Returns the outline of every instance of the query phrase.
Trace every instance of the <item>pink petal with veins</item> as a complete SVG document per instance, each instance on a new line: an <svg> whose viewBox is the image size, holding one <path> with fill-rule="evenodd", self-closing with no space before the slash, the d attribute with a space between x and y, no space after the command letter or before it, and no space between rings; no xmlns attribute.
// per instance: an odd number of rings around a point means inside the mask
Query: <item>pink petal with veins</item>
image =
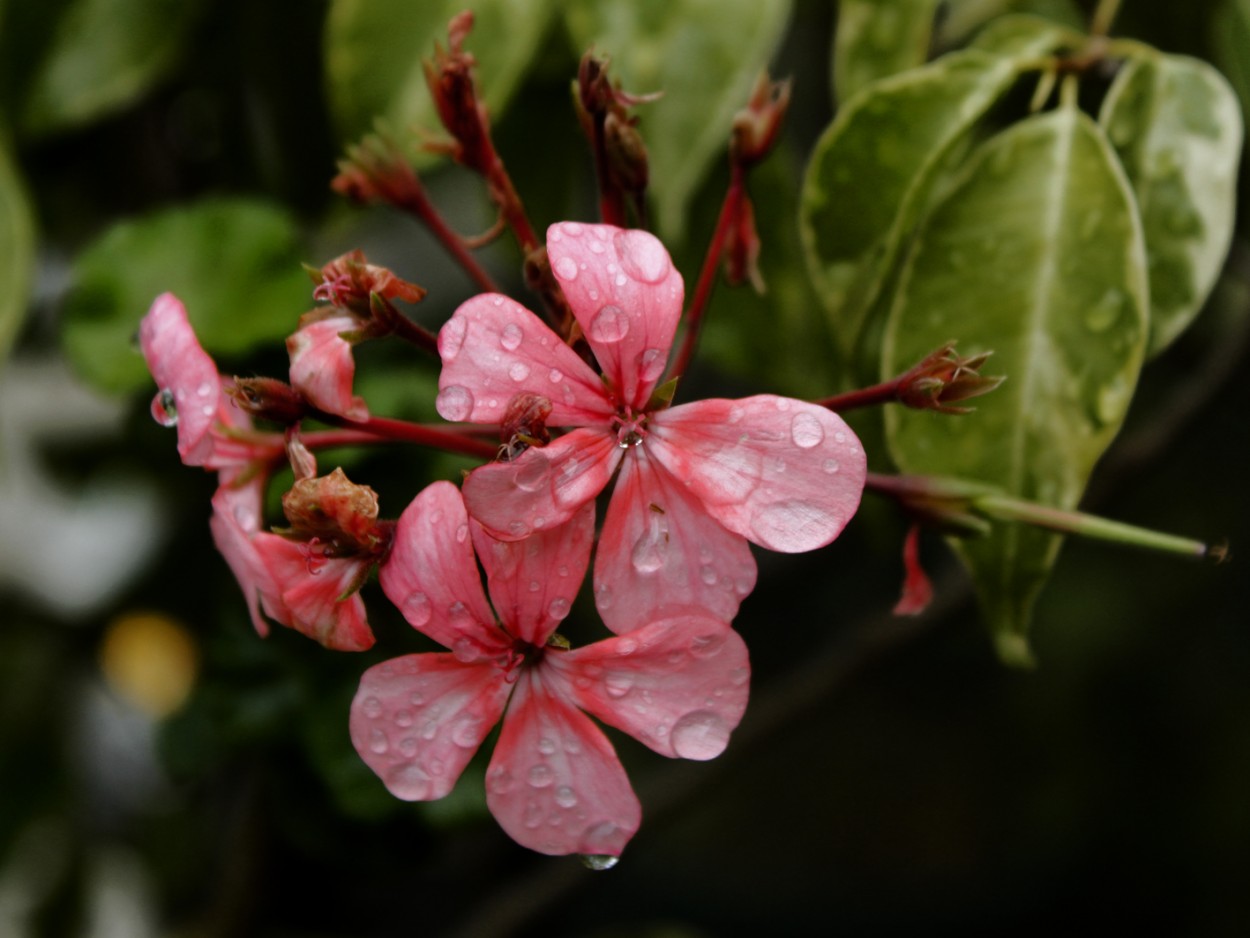
<svg viewBox="0 0 1250 938"><path fill-rule="evenodd" d="M487 774L487 806L510 837L525 847L549 855L578 854L618 856L641 823L641 806L609 741L592 721L544 685L545 664L523 672L518 679Z"/></svg>
<svg viewBox="0 0 1250 938"><path fill-rule="evenodd" d="M350 316L335 316L313 322L301 327L286 340L290 359L290 379L292 386L317 408L326 412L358 421L368 420L369 412L364 400L352 394L355 369L352 346L341 334L359 330L358 320Z"/></svg>
<svg viewBox="0 0 1250 938"><path fill-rule="evenodd" d="M460 492L451 482L437 481L420 492L399 518L389 556L380 568L379 579L383 590L412 626L454 652L462 662L496 657L510 649L511 641L496 625L496 618L486 601L470 535L469 521Z"/></svg>
<svg viewBox="0 0 1250 938"><path fill-rule="evenodd" d="M587 568L594 536L594 504L588 502L566 523L538 532L523 540L506 542L493 538L477 522L471 525L477 556L486 573L491 600L498 616L512 636L536 646L542 647L569 612L579 590Z"/></svg>
<svg viewBox="0 0 1250 938"><path fill-rule="evenodd" d="M495 537L511 541L526 537L534 532L563 524L605 488L623 453L614 436L602 429L578 428L542 447L531 447L513 461L488 464L473 471L463 484L464 501L469 513Z"/></svg>
<svg viewBox="0 0 1250 938"><path fill-rule="evenodd" d="M280 600L277 586L252 542L252 538L260 531L264 476L257 473L248 483L236 485L224 480L212 498L213 514L209 522L214 542L233 573L244 595L254 627L262 637L268 634L269 626L259 610L263 598L267 612L278 621L290 620Z"/></svg>
<svg viewBox="0 0 1250 938"><path fill-rule="evenodd" d="M464 302L440 331L438 343L443 365L439 381L438 411L446 420L496 424L502 420L513 397L521 393L537 394L553 403L548 423L553 426L607 424L614 412L598 375L534 314L511 299L498 294L482 294Z"/></svg>
<svg viewBox="0 0 1250 938"><path fill-rule="evenodd" d="M755 587L757 567L745 538L724 528L688 490L650 457L646 444L627 451L605 518L595 562L595 599L601 616L610 630L622 634L654 621L670 607L698 606L725 623L733 620L742 599Z"/></svg>
<svg viewBox="0 0 1250 938"><path fill-rule="evenodd" d="M562 222L548 228L547 248L552 270L600 366L616 392L620 403L636 412L643 410L667 363L684 297L683 280L660 241L644 230L623 230L612 226Z"/></svg>
<svg viewBox="0 0 1250 938"><path fill-rule="evenodd" d="M158 296L139 326L140 345L148 367L159 389L152 403L153 416L161 423L169 425L172 417L177 420L178 450L183 462L188 465L206 465L213 453L214 441L209 432L217 420L222 401L220 377L212 359L201 346L189 322L184 305L171 292Z"/></svg>
<svg viewBox="0 0 1250 938"><path fill-rule="evenodd" d="M745 642L725 623L709 617L698 609L656 622L628 634L601 641L550 660L550 665L566 682L565 694L578 706L608 724L626 732L662 755L705 761L722 753L745 711L749 693L750 666Z"/></svg>
<svg viewBox="0 0 1250 938"><path fill-rule="evenodd" d="M772 395L761 395L740 400L709 399L671 408L653 415L645 444L653 458L677 478L684 481L688 489L720 523L763 547L784 552L801 552L821 547L834 539L857 510L867 472L864 452L852 430L836 415L817 405Z"/></svg>
<svg viewBox="0 0 1250 938"><path fill-rule="evenodd" d="M361 561L350 558L326 558L316 556L308 544L289 540L276 534L261 532L254 536L252 543L268 570L290 617L289 626L330 649L346 651L364 651L373 645L374 637L367 623L364 603L357 590L363 572Z"/></svg>
<svg viewBox="0 0 1250 938"><path fill-rule="evenodd" d="M450 654L418 654L394 658L366 670L351 707L350 735L357 752L396 797L410 801L438 799L448 794L485 737L501 716L511 688L492 663L464 664Z"/></svg>

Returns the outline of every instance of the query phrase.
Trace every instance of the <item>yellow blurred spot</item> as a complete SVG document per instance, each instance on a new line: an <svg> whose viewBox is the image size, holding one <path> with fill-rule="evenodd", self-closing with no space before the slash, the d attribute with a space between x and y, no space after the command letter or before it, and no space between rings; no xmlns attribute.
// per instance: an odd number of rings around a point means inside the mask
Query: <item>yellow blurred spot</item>
<svg viewBox="0 0 1250 938"><path fill-rule="evenodd" d="M130 612L118 616L107 627L100 650L100 666L108 683L115 692L152 717L159 719L177 710L189 695L198 670L199 656L195 643L186 627L176 620L160 613Z"/></svg>

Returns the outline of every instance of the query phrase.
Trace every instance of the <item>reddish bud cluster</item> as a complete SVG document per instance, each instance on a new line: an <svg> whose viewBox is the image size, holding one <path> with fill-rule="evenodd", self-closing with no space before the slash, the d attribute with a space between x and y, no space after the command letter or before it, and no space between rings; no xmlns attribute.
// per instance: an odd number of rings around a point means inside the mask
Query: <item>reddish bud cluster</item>
<svg viewBox="0 0 1250 938"><path fill-rule="evenodd" d="M985 394L995 389L1005 380L1005 376L982 376L978 371L993 352L985 352L966 358L955 353L953 341L931 353L898 380L896 399L908 407L933 410L948 414L967 414L973 408L952 406L957 402Z"/></svg>

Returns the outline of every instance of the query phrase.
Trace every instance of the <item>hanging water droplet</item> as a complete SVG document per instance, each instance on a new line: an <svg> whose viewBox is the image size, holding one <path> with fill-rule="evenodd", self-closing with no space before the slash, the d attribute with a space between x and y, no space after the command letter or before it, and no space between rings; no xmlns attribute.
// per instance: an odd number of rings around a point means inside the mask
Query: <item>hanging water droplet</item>
<svg viewBox="0 0 1250 938"><path fill-rule="evenodd" d="M791 422L791 436L795 445L804 449L810 449L820 444L824 439L824 431L818 419L808 411L802 411L794 416Z"/></svg>
<svg viewBox="0 0 1250 938"><path fill-rule="evenodd" d="M535 788L542 788L547 787L553 784L555 779L555 774L551 767L545 764L540 763L531 767L528 774L528 783Z"/></svg>
<svg viewBox="0 0 1250 938"><path fill-rule="evenodd" d="M607 870L616 866L619 861L619 856L603 855L582 854L579 857L584 866L591 870L598 871Z"/></svg>
<svg viewBox="0 0 1250 938"><path fill-rule="evenodd" d="M516 350L521 344L523 337L523 333L519 325L515 323L509 323L502 331L500 335L500 344L505 350L512 351Z"/></svg>
<svg viewBox="0 0 1250 938"><path fill-rule="evenodd" d="M178 421L178 412L175 397L172 390L166 388L160 390L153 399L151 406L151 413L156 422L165 427L171 427L176 425Z"/></svg>
<svg viewBox="0 0 1250 938"><path fill-rule="evenodd" d="M567 281L572 281L578 276L578 267L576 262L573 258L566 255L558 258L553 266L554 273L561 279Z"/></svg>
<svg viewBox="0 0 1250 938"><path fill-rule="evenodd" d="M619 342L625 338L629 331L630 324L628 315L618 306L609 304L601 308L590 323L589 336L593 341L609 344Z"/></svg>
<svg viewBox="0 0 1250 938"><path fill-rule="evenodd" d="M668 254L659 240L649 233L641 230L633 229L620 232L614 239L615 247L625 273L636 280L652 284L661 282L669 272L670 262Z"/></svg>
<svg viewBox="0 0 1250 938"><path fill-rule="evenodd" d="M647 528L634 544L631 554L631 563L637 572L644 575L655 573L666 564L668 549L668 533L662 522L661 516L652 513L648 520Z"/></svg>
<svg viewBox="0 0 1250 938"><path fill-rule="evenodd" d="M708 711L693 711L680 718L674 725L671 732L671 743L674 752L678 757L701 761L713 758L723 751L728 742L730 731L724 720L718 714Z"/></svg>
<svg viewBox="0 0 1250 938"><path fill-rule="evenodd" d="M472 394L467 388L457 385L451 385L441 390L436 399L436 408L438 412L444 419L454 422L466 420L472 412L474 401Z"/></svg>

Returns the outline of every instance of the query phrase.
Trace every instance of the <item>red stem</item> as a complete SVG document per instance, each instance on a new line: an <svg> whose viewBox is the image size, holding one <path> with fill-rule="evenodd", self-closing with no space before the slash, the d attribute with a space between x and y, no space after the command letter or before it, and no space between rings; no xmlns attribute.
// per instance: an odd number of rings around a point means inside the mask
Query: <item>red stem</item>
<svg viewBox="0 0 1250 938"><path fill-rule="evenodd" d="M680 377L684 375L693 356L704 314L716 280L730 226L737 215L745 190L745 168L736 161L731 164L731 178L722 206L686 316L686 329L681 348L670 370L671 376Z"/></svg>
<svg viewBox="0 0 1250 938"><path fill-rule="evenodd" d="M448 428L427 426L389 418L371 417L363 421L355 421L334 414L315 412L316 419L350 430L370 435L375 439L415 443L420 445L490 460L496 457L499 447L495 444Z"/></svg>
<svg viewBox="0 0 1250 938"><path fill-rule="evenodd" d="M857 389L825 398L814 403L838 413L869 406L875 406L896 401L903 378L896 378L867 388Z"/></svg>

